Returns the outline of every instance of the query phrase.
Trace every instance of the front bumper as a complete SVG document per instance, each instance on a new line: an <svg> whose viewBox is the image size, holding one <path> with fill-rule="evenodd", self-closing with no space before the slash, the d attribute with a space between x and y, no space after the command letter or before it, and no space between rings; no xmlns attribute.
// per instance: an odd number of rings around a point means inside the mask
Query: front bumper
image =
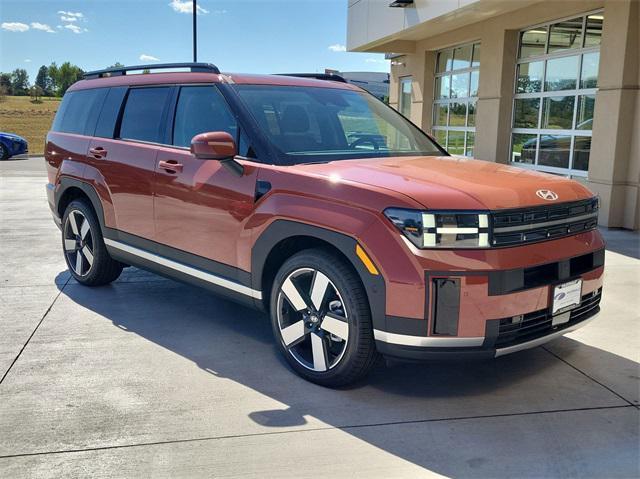
<svg viewBox="0 0 640 479"><path fill-rule="evenodd" d="M483 358L493 358L536 347L582 327L592 321L599 314L602 287L593 292L583 295L581 303L573 309L553 316L545 309L524 314L522 323L515 327L510 322L511 318L507 318L487 321L485 335L480 337L442 337L438 336L424 337L373 331L378 351L386 356L404 359L417 360ZM554 326L554 320L562 317L567 322Z"/></svg>

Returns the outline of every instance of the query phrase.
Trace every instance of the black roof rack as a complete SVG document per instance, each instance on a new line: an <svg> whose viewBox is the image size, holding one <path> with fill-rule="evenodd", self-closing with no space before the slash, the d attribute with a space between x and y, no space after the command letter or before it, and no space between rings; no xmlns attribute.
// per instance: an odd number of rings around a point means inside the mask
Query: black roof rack
<svg viewBox="0 0 640 479"><path fill-rule="evenodd" d="M93 71L84 73L83 78L86 79L91 79L115 76L119 76L126 75L127 71L146 70L168 69L175 68L189 68L191 72L202 72L219 74L220 72L217 66L209 63L164 63L162 64L134 65L130 66L116 67Z"/></svg>
<svg viewBox="0 0 640 479"><path fill-rule="evenodd" d="M333 81L344 83L348 83L346 79L339 75L331 73L281 73L276 75L285 76L298 77L307 78L311 78L320 80Z"/></svg>

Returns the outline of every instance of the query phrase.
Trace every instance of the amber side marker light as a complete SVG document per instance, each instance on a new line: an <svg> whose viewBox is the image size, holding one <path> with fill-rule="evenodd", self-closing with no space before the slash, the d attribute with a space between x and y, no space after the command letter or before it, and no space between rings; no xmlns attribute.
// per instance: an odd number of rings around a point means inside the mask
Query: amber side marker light
<svg viewBox="0 0 640 479"><path fill-rule="evenodd" d="M359 258L365 266L369 272L373 275L379 275L379 273L372 261L366 253L358 243L356 246L356 253Z"/></svg>

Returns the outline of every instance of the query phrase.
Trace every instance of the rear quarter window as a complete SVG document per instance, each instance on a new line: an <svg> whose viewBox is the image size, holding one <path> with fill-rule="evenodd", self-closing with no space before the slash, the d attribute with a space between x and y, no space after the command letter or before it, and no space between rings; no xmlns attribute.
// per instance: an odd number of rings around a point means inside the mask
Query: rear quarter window
<svg viewBox="0 0 640 479"><path fill-rule="evenodd" d="M104 88L75 91L66 93L56 115L52 127L52 131L79 134L93 136L95 129L98 117L108 90Z"/></svg>
<svg viewBox="0 0 640 479"><path fill-rule="evenodd" d="M119 135L120 138L157 143L162 143L163 137L163 117L171 89L170 87L155 87L151 88L137 88L129 90L122 118Z"/></svg>

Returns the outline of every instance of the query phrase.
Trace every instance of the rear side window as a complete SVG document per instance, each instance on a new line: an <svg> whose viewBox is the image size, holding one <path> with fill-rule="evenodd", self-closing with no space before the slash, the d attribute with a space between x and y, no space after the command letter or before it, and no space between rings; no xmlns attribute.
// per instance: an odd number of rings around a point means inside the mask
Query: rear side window
<svg viewBox="0 0 640 479"><path fill-rule="evenodd" d="M163 116L171 88L169 87L156 87L152 88L138 88L130 90L127 99L121 123L119 138L137 140L158 143L162 143L163 137L162 126L163 120Z"/></svg>
<svg viewBox="0 0 640 479"><path fill-rule="evenodd" d="M176 109L173 136L173 144L177 146L188 147L191 143L192 138L198 134L206 132L223 131L230 133L233 137L237 139L237 123L227 104L219 91L213 86L181 87Z"/></svg>
<svg viewBox="0 0 640 479"><path fill-rule="evenodd" d="M61 132L87 135L92 136L96 126L98 116L107 93L107 88L75 91L65 94L62 104L61 104L53 124L52 130Z"/></svg>
<svg viewBox="0 0 640 479"><path fill-rule="evenodd" d="M114 87L109 89L109 91L104 101L97 123L94 136L105 138L113 138L115 133L115 128L124 97L126 95L127 87Z"/></svg>

